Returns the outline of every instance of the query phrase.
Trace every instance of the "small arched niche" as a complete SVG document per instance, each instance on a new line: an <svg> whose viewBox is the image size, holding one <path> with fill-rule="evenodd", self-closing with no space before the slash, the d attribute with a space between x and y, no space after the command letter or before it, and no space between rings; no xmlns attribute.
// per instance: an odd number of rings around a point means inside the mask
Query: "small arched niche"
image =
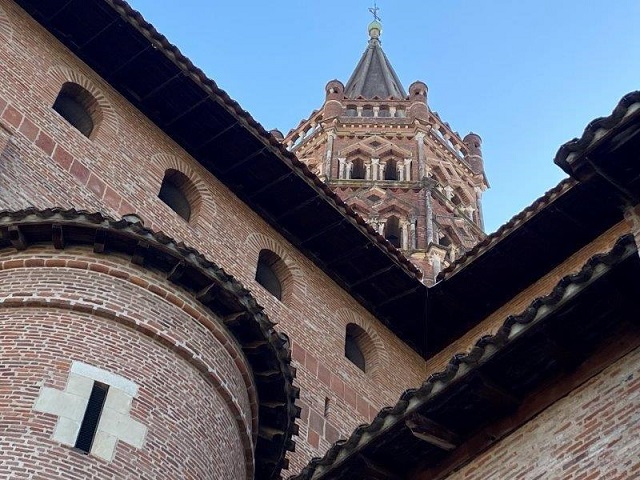
<svg viewBox="0 0 640 480"><path fill-rule="evenodd" d="M52 108L59 114L69 123L86 137L90 138L98 126L101 118L100 108L98 102L90 92L78 84L71 82L65 82L55 100Z"/></svg>
<svg viewBox="0 0 640 480"><path fill-rule="evenodd" d="M181 172L173 169L168 169L165 173L158 196L159 200L160 199L182 218L187 221L192 221L194 211L199 202L199 194L196 187L188 177Z"/></svg>

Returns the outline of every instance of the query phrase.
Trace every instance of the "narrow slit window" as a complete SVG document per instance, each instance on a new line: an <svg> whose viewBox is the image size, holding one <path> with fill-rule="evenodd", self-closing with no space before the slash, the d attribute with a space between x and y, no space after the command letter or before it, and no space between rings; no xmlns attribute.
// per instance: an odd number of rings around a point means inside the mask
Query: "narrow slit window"
<svg viewBox="0 0 640 480"><path fill-rule="evenodd" d="M90 452L105 401L109 386L95 381L94 383L76 441L74 447L86 453Z"/></svg>

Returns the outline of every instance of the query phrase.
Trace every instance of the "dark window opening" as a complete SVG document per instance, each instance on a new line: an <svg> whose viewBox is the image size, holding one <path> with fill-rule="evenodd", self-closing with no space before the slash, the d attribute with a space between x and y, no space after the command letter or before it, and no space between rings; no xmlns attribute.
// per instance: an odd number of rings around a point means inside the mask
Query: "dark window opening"
<svg viewBox="0 0 640 480"><path fill-rule="evenodd" d="M396 161L394 159L390 159L386 161L385 174L385 180L398 180L398 176L397 165Z"/></svg>
<svg viewBox="0 0 640 480"><path fill-rule="evenodd" d="M381 117L390 117L390 112L389 108L385 106L381 106L379 110L378 116Z"/></svg>
<svg viewBox="0 0 640 480"><path fill-rule="evenodd" d="M188 184L188 179L181 173L175 170L168 170L162 182L158 197L181 217L188 222L191 216L191 204L184 192L185 188Z"/></svg>
<svg viewBox="0 0 640 480"><path fill-rule="evenodd" d="M276 264L282 260L274 253L268 250L262 250L259 255L255 278L255 280L280 301L282 298L282 285L278 276L275 270Z"/></svg>
<svg viewBox="0 0 640 480"><path fill-rule="evenodd" d="M67 82L62 87L53 105L53 109L58 113L74 127L87 137L89 138L95 127L92 113L97 109L97 103L91 93L79 85L74 83Z"/></svg>
<svg viewBox="0 0 640 480"><path fill-rule="evenodd" d="M109 386L95 381L94 383L76 441L75 447L84 452L89 453L96 433L98 424L102 411L108 390Z"/></svg>
<svg viewBox="0 0 640 480"><path fill-rule="evenodd" d="M364 355L358 343L358 339L356 337L356 333L352 331L348 328L352 325L348 325L347 329L345 341L345 357L349 360L365 373L366 371L366 364Z"/></svg>
<svg viewBox="0 0 640 480"><path fill-rule="evenodd" d="M364 161L361 159L354 159L352 165L351 178L354 179L364 179L365 177L365 170Z"/></svg>
<svg viewBox="0 0 640 480"><path fill-rule="evenodd" d="M365 334L360 327L352 323L347 325L347 329L344 341L344 356L357 367L365 373L367 370L367 366L362 349L362 340Z"/></svg>
<svg viewBox="0 0 640 480"><path fill-rule="evenodd" d="M354 105L347 105L345 113L346 116L353 117L357 116L357 107Z"/></svg>
<svg viewBox="0 0 640 480"><path fill-rule="evenodd" d="M373 107L369 106L364 106L362 110L362 117L373 117L374 115Z"/></svg>
<svg viewBox="0 0 640 480"><path fill-rule="evenodd" d="M385 238L393 245L397 248L400 248L401 242L401 232L398 218L394 216L390 216L385 223L384 232Z"/></svg>

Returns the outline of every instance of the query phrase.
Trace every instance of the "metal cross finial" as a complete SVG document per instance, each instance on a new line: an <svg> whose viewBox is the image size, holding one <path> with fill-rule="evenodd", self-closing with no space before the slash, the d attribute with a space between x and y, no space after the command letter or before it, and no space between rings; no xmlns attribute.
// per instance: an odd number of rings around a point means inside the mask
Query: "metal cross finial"
<svg viewBox="0 0 640 480"><path fill-rule="evenodd" d="M373 7L368 9L370 13L372 13L375 21L381 21L381 19L378 15L379 7L377 7L377 3L378 2L374 1L374 5Z"/></svg>

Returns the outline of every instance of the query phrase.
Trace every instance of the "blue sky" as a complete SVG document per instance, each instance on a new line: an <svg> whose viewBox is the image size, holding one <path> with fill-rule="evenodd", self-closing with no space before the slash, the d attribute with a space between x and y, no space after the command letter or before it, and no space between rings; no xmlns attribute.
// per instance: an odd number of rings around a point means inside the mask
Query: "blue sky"
<svg viewBox="0 0 640 480"><path fill-rule="evenodd" d="M566 0L458 0L436 1L414 0L379 0L383 47L405 87L417 79L429 85L429 106L462 135L472 131L482 135L485 166L491 187L484 196L484 213L487 233L494 230L565 176L552 162L559 145L581 134L588 121L609 114L623 94L640 88L640 3L636 0L616 0L609 2ZM371 0L278 0L268 1L186 0L179 1L130 0L130 4L268 129L277 128L285 133L323 103L325 82L337 77L345 83L366 46Z"/></svg>

